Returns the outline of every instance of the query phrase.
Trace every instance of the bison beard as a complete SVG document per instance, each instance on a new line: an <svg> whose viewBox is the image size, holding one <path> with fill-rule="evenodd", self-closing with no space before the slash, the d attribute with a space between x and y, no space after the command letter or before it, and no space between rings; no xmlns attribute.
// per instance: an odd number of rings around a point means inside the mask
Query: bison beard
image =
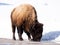
<svg viewBox="0 0 60 45"><path fill-rule="evenodd" d="M15 28L17 27L18 34L19 38L19 40L23 40L22 36L23 32L23 31L27 34L29 41L31 38L30 34L31 36L32 34L33 39L31 40L35 41L39 41L41 39L42 35L43 28L42 24L37 21L37 15L36 11L34 7L28 4L24 4L22 5L17 7L13 9L13 11L11 13L11 17L12 29L13 35L13 39L16 40L15 35Z"/></svg>

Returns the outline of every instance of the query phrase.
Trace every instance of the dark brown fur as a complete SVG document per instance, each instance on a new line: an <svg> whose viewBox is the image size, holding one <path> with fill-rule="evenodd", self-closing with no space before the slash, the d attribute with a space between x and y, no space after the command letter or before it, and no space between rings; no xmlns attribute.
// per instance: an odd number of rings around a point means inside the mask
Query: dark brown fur
<svg viewBox="0 0 60 45"><path fill-rule="evenodd" d="M33 39L31 40L36 41L40 41L42 36L43 28L43 24L38 22L38 21L34 24L36 25L32 28L31 33L32 37L33 35Z"/></svg>

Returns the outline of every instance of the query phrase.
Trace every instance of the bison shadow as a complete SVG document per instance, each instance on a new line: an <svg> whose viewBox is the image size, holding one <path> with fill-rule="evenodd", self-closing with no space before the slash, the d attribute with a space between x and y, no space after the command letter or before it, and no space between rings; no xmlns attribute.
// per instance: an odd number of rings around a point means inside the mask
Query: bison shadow
<svg viewBox="0 0 60 45"><path fill-rule="evenodd" d="M55 39L60 36L60 31L55 31L47 33L42 36L41 41L50 41Z"/></svg>

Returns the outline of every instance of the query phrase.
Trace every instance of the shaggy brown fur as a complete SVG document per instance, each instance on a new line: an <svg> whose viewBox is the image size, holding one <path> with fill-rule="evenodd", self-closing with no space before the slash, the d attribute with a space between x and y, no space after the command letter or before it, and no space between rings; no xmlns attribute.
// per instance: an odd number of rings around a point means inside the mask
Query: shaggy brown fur
<svg viewBox="0 0 60 45"><path fill-rule="evenodd" d="M12 29L13 35L13 39L16 40L15 35L15 29L17 26L17 29L20 41L21 40L23 40L22 36L23 30L25 31L28 36L28 39L32 38L30 36L30 32L31 26L32 28L35 24L36 19L37 21L37 16L36 11L34 7L28 4L23 4L13 9L13 11L11 13L11 17Z"/></svg>

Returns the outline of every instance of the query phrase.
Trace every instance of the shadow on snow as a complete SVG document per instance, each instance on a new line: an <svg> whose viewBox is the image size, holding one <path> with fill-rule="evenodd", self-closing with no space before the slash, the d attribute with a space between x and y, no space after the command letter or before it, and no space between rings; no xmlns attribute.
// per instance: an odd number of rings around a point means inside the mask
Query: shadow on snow
<svg viewBox="0 0 60 45"><path fill-rule="evenodd" d="M41 41L50 41L55 39L60 35L60 31L52 31L54 32L50 32L43 35Z"/></svg>

